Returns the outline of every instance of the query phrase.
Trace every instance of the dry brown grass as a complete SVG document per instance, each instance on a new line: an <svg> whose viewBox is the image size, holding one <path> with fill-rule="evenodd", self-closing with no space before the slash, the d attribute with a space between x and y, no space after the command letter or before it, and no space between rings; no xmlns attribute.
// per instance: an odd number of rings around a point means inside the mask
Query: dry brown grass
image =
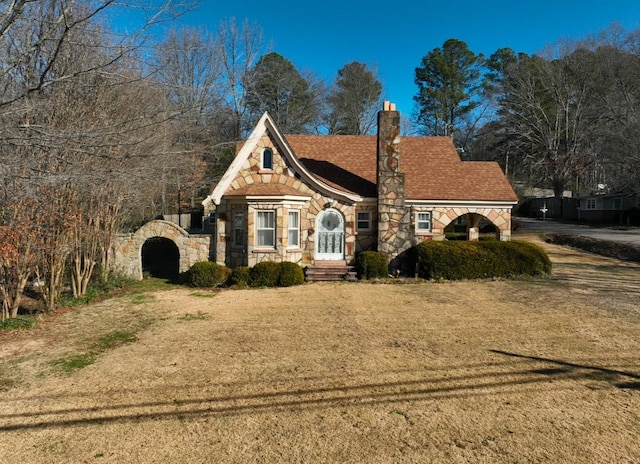
<svg viewBox="0 0 640 464"><path fill-rule="evenodd" d="M640 266L545 244L555 266L552 278L518 281L398 284L312 284L286 289L237 290L209 293L180 288L155 293L147 299L122 297L75 310L44 322L31 333L0 337L0 376L5 386L0 404L0 463L420 463L640 463ZM91 351L98 340L116 331L135 334L137 341L103 350L89 366L64 374L49 362Z"/></svg>

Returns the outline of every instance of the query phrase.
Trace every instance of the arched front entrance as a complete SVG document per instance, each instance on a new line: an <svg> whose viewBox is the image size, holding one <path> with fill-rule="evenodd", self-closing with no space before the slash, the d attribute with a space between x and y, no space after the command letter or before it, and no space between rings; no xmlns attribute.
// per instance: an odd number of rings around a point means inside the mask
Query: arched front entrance
<svg viewBox="0 0 640 464"><path fill-rule="evenodd" d="M143 275L148 274L153 277L172 279L178 278L179 272L179 268L180 254L177 246L171 239L160 237L151 237L145 241L142 247L141 254Z"/></svg>
<svg viewBox="0 0 640 464"><path fill-rule="evenodd" d="M343 215L336 209L329 208L324 210L319 213L316 219L316 241L315 260L343 260L344 256L345 224Z"/></svg>

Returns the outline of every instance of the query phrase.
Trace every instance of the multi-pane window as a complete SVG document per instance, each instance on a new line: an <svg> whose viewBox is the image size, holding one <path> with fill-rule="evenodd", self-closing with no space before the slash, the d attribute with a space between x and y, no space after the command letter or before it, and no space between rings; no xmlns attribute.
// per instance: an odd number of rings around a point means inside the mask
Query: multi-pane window
<svg viewBox="0 0 640 464"><path fill-rule="evenodd" d="M621 210L622 208L622 198L618 197L617 197L613 199L613 209L616 210Z"/></svg>
<svg viewBox="0 0 640 464"><path fill-rule="evenodd" d="M596 200L593 198L589 198L587 199L586 200L586 209L595 209L596 207Z"/></svg>
<svg viewBox="0 0 640 464"><path fill-rule="evenodd" d="M275 211L257 211L256 230L256 247L275 247Z"/></svg>
<svg viewBox="0 0 640 464"><path fill-rule="evenodd" d="M289 211L288 216L288 247L296 247L296 248L300 246L300 215L299 211Z"/></svg>
<svg viewBox="0 0 640 464"><path fill-rule="evenodd" d="M262 169L269 170L273 169L273 154L272 150L267 148L263 151L262 158Z"/></svg>
<svg viewBox="0 0 640 464"><path fill-rule="evenodd" d="M360 231L369 231L371 228L371 213L369 212L358 212L357 215L357 230Z"/></svg>
<svg viewBox="0 0 640 464"><path fill-rule="evenodd" d="M236 213L234 219L234 243L236 246L240 246L244 245L245 241L244 230L244 213Z"/></svg>
<svg viewBox="0 0 640 464"><path fill-rule="evenodd" d="M426 231L431 232L431 212L418 212L416 216L416 231Z"/></svg>

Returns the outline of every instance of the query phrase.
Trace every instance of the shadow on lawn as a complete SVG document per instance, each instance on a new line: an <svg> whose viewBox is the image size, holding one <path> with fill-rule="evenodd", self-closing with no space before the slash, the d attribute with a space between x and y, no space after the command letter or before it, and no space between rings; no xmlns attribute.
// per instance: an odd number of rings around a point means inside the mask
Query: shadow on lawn
<svg viewBox="0 0 640 464"><path fill-rule="evenodd" d="M525 355L498 350L488 350L491 352L502 355L562 366L557 368L541 369L534 371L548 375L565 375L572 372L583 372L582 377L587 378L596 378L602 380L610 380L613 385L619 388L640 390L640 375L635 373L595 366L573 363L555 359L532 356ZM623 382L619 382L619 376L627 377L639 381Z"/></svg>
<svg viewBox="0 0 640 464"><path fill-rule="evenodd" d="M171 398L160 401L142 402L83 408L54 408L40 407L38 411L0 415L0 431L10 431L111 423L165 419L178 419L249 414L261 414L295 410L299 411L335 407L363 407L413 401L430 401L488 396L508 393L513 388L552 382L551 378L559 380L604 380L616 387L640 390L640 374L531 356L522 355L499 350L490 350L491 353L549 364L554 364L559 367L514 370L493 368L490 372L457 376L446 373L427 379L345 385L333 385L313 388L285 390L245 395L236 394L209 396L185 399ZM619 376L630 378L632 382L620 383ZM146 390L137 392L147 395ZM554 388L567 388L562 385Z"/></svg>

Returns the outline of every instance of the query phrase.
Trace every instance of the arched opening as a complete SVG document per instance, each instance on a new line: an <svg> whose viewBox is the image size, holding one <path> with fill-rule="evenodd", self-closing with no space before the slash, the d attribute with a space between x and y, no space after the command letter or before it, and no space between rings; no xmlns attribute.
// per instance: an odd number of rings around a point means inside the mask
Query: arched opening
<svg viewBox="0 0 640 464"><path fill-rule="evenodd" d="M148 275L155 277L169 279L176 279L179 274L179 260L180 256L178 247L172 240L160 237L153 237L146 240L142 248L142 267L143 275Z"/></svg>
<svg viewBox="0 0 640 464"><path fill-rule="evenodd" d="M447 240L484 240L499 239L500 230L492 222L483 215L472 213L459 216L448 224L445 228L445 236Z"/></svg>

